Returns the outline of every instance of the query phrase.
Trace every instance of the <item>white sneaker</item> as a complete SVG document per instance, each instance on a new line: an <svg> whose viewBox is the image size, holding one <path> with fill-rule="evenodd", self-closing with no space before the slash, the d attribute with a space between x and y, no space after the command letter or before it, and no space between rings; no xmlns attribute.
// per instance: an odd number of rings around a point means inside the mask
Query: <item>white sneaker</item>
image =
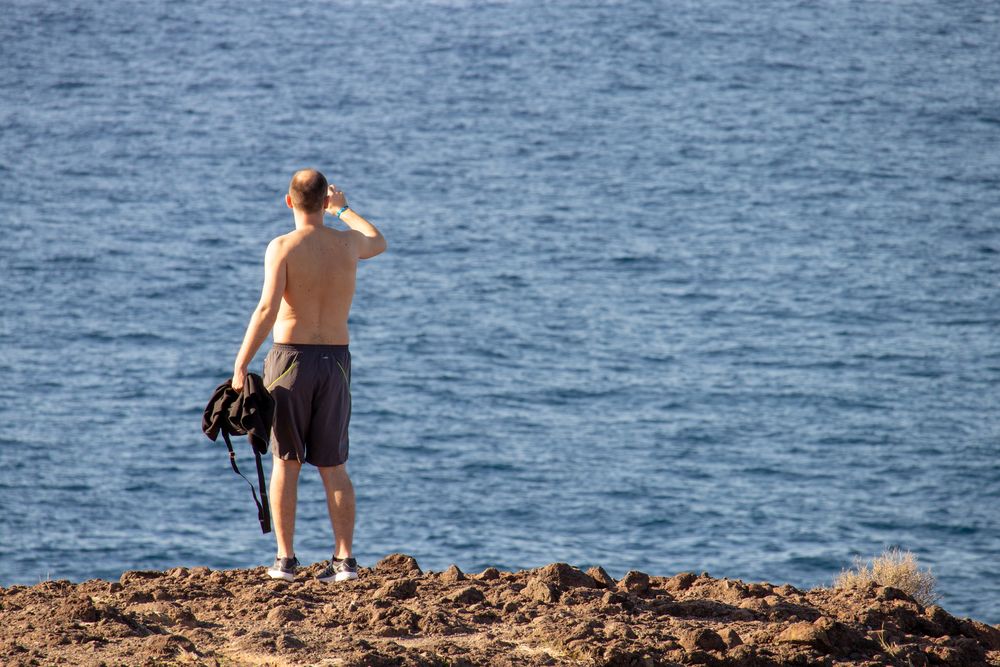
<svg viewBox="0 0 1000 667"><path fill-rule="evenodd" d="M282 579L286 581L294 581L295 572L300 564L295 556L288 558L277 557L272 567L267 570L267 574L273 579Z"/></svg>
<svg viewBox="0 0 1000 667"><path fill-rule="evenodd" d="M358 577L356 560L352 557L342 559L332 558L327 566L317 577L319 581L327 583L332 582L339 582L357 579Z"/></svg>

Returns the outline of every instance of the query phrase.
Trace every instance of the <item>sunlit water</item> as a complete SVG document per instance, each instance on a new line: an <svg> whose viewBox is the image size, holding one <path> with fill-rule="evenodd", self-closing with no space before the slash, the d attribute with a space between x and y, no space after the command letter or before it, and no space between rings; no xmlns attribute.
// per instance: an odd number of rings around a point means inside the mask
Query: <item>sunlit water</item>
<svg viewBox="0 0 1000 667"><path fill-rule="evenodd" d="M828 585L842 568L895 544L910 550L937 575L946 609L1000 623L1000 392L1000 8L988 3L500 2L331 3L308 12L272 2L16 2L0 12L0 372L0 584L116 576L125 569L185 566L247 567L273 558L273 537L260 535L246 485L229 470L224 448L199 432L203 404L229 371L259 289L264 245L292 225L280 199L294 168L321 167L387 235L391 250L362 268L353 318L354 398L350 467L358 493L357 556L366 565L395 550L413 554L425 568L533 567L554 561L668 575L685 570L802 586ZM331 539L317 475L307 473L301 491L296 551L306 561L328 558Z"/></svg>

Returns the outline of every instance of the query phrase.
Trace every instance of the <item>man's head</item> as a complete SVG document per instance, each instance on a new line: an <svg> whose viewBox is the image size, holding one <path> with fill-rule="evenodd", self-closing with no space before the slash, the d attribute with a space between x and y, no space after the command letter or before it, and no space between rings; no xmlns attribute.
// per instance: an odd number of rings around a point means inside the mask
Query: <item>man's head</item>
<svg viewBox="0 0 1000 667"><path fill-rule="evenodd" d="M295 173L290 182L287 201L290 207L310 213L324 210L328 187L328 183L324 175L315 169L303 169Z"/></svg>

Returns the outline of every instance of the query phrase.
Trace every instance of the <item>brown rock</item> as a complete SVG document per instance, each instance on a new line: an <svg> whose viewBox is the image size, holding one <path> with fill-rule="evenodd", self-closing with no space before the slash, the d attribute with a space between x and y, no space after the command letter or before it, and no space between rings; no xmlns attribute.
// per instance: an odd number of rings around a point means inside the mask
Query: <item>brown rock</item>
<svg viewBox="0 0 1000 667"><path fill-rule="evenodd" d="M755 614L764 615L770 610L770 606L764 599L758 598L749 598L740 601L736 606L741 609L746 610Z"/></svg>
<svg viewBox="0 0 1000 667"><path fill-rule="evenodd" d="M401 599L412 598L416 594L417 588L417 582L413 579L395 579L386 583L374 592L372 596L375 600L388 598Z"/></svg>
<svg viewBox="0 0 1000 667"><path fill-rule="evenodd" d="M958 665L959 655L955 650L947 646L930 645L924 648L925 655L928 657L928 661L932 664L941 665Z"/></svg>
<svg viewBox="0 0 1000 667"><path fill-rule="evenodd" d="M919 647L913 646L904 648L902 653L895 656L900 664L905 664L909 667L928 667L929 663L927 656Z"/></svg>
<svg viewBox="0 0 1000 667"><path fill-rule="evenodd" d="M687 656L686 652L681 648L674 648L666 650L663 654L664 658L669 661L668 665L682 664L686 662ZM622 663L610 662L607 664L629 664L626 662Z"/></svg>
<svg viewBox="0 0 1000 667"><path fill-rule="evenodd" d="M596 566L588 569L586 573L597 585L598 587L607 588L613 588L617 585L615 581L601 566Z"/></svg>
<svg viewBox="0 0 1000 667"><path fill-rule="evenodd" d="M498 569L494 567L488 567L481 573L478 575L478 579L487 581L496 580L500 578L500 573Z"/></svg>
<svg viewBox="0 0 1000 667"><path fill-rule="evenodd" d="M757 658L757 653L753 646L742 644L729 649L726 653L726 664L735 667L755 667L759 664Z"/></svg>
<svg viewBox="0 0 1000 667"><path fill-rule="evenodd" d="M737 602L740 600L751 596L748 587L741 582L726 579L722 581L719 585L722 592L720 596L723 599L732 602Z"/></svg>
<svg viewBox="0 0 1000 667"><path fill-rule="evenodd" d="M99 617L98 611L94 605L92 600L89 596L83 595L70 598L64 601L60 608L59 613L62 617L72 621L91 622L96 622Z"/></svg>
<svg viewBox="0 0 1000 667"><path fill-rule="evenodd" d="M885 601L898 600L902 600L912 602L916 601L909 595L903 591L893 587L885 586L879 588L876 594L876 599Z"/></svg>
<svg viewBox="0 0 1000 667"><path fill-rule="evenodd" d="M446 583L453 583L467 579L464 574L457 566L453 564L440 575L441 580Z"/></svg>
<svg viewBox="0 0 1000 667"><path fill-rule="evenodd" d="M708 628L696 628L692 629L683 630L679 633L678 640L682 647L690 653L699 650L724 651L727 647L722 637L716 632Z"/></svg>
<svg viewBox="0 0 1000 667"><path fill-rule="evenodd" d="M705 651L696 649L688 652L684 657L685 664L702 665L713 665L717 662L713 655Z"/></svg>
<svg viewBox="0 0 1000 667"><path fill-rule="evenodd" d="M604 606L619 606L625 609L630 609L634 607L633 600L629 595L615 591L607 591L602 596L601 601Z"/></svg>
<svg viewBox="0 0 1000 667"><path fill-rule="evenodd" d="M281 626L291 623L296 623L304 619L304 615L297 608L284 606L280 606L272 609L267 613L266 617L267 621L275 624Z"/></svg>
<svg viewBox="0 0 1000 667"><path fill-rule="evenodd" d="M1000 651L1000 629L972 619L965 619L960 622L965 636L975 638L982 644L991 650Z"/></svg>
<svg viewBox="0 0 1000 667"><path fill-rule="evenodd" d="M953 640L952 647L960 654L961 665L971 665L982 664L986 662L986 653L985 648L981 645L975 639L967 637L962 637Z"/></svg>
<svg viewBox="0 0 1000 667"><path fill-rule="evenodd" d="M605 625L604 629L605 635L609 638L616 638L635 639L636 635L632 628L624 623L613 621L608 621Z"/></svg>
<svg viewBox="0 0 1000 667"><path fill-rule="evenodd" d="M299 649L306 645L297 637L293 634L289 633L281 633L275 640L276 649L285 651Z"/></svg>
<svg viewBox="0 0 1000 667"><path fill-rule="evenodd" d="M558 601L560 594L559 590L553 585L536 577L532 577L529 581L525 588L523 589L522 594L535 601L546 603L553 603Z"/></svg>
<svg viewBox="0 0 1000 667"><path fill-rule="evenodd" d="M417 626L416 630L425 634L450 635L468 632L469 628L456 618L439 609L436 609L420 617L417 622Z"/></svg>
<svg viewBox="0 0 1000 667"><path fill-rule="evenodd" d="M375 565L375 571L381 575L389 575L406 576L415 575L420 576L422 572L416 560L411 556L399 553L387 555Z"/></svg>
<svg viewBox="0 0 1000 667"><path fill-rule="evenodd" d="M777 636L776 641L780 643L803 644L819 649L824 649L830 647L829 639L826 632L822 629L809 622L799 622L791 625Z"/></svg>
<svg viewBox="0 0 1000 667"><path fill-rule="evenodd" d="M198 627L201 625L195 615L190 611L182 607L177 607L171 618L174 622L174 624L184 628L191 629Z"/></svg>
<svg viewBox="0 0 1000 667"><path fill-rule="evenodd" d="M693 572L683 572L675 575L666 581L665 586L668 591L677 592L689 589L698 578Z"/></svg>
<svg viewBox="0 0 1000 667"><path fill-rule="evenodd" d="M813 622L813 626L825 633L829 646L839 655L849 655L853 653L862 653L874 651L878 649L877 643L869 639L858 631L840 622L828 617L820 617Z"/></svg>
<svg viewBox="0 0 1000 667"><path fill-rule="evenodd" d="M474 586L467 586L449 596L449 600L454 603L466 605L484 601L485 597L482 591Z"/></svg>
<svg viewBox="0 0 1000 667"><path fill-rule="evenodd" d="M720 635L727 647L732 648L744 644L743 640L737 632L731 628L724 629Z"/></svg>
<svg viewBox="0 0 1000 667"><path fill-rule="evenodd" d="M580 570L565 563L560 562L551 564L537 570L535 576L539 579L555 586L561 590L574 587L598 588L598 586L594 579Z"/></svg>
<svg viewBox="0 0 1000 667"><path fill-rule="evenodd" d="M617 586L619 590L639 595L641 595L648 592L650 583L649 576L645 573L633 570L626 573L626 575L618 582Z"/></svg>
<svg viewBox="0 0 1000 667"><path fill-rule="evenodd" d="M194 628L199 626L200 622L190 610L175 603L167 602L154 602L134 606L131 610L132 618L140 618L144 623L168 627L180 626L186 628ZM129 624L128 620L123 617L117 609L109 608L106 611L107 616L121 623Z"/></svg>
<svg viewBox="0 0 1000 667"><path fill-rule="evenodd" d="M954 617L939 606L933 605L926 608L924 612L924 616L942 629L944 634L951 634L956 635L962 633L961 623Z"/></svg>
<svg viewBox="0 0 1000 667"><path fill-rule="evenodd" d="M153 571L124 571L120 577L119 582L123 587L131 585L140 584L150 580L157 579L163 576L163 572ZM194 568L194 570L203 569L207 572L208 568Z"/></svg>
<svg viewBox="0 0 1000 667"><path fill-rule="evenodd" d="M776 589L776 592L781 595L786 597L790 596L801 595L801 591L795 587L789 584L783 584Z"/></svg>
<svg viewBox="0 0 1000 667"><path fill-rule="evenodd" d="M185 652L198 654L194 644L188 638L174 634L167 634L165 635L154 635L147 639L143 649L155 655L165 657L174 656L181 652Z"/></svg>
<svg viewBox="0 0 1000 667"><path fill-rule="evenodd" d="M587 640L595 638L595 630L602 625L593 620L586 621L575 623L562 634L560 636L561 641Z"/></svg>

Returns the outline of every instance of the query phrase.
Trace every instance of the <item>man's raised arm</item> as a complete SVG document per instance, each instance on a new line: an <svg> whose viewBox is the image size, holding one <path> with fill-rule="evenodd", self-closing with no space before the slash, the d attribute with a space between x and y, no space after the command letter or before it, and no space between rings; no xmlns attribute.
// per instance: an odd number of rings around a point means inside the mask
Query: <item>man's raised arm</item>
<svg viewBox="0 0 1000 667"><path fill-rule="evenodd" d="M384 237L376 227L352 209L346 208L347 204L344 193L332 185L328 187L329 204L326 211L332 215L337 215L338 211L344 209L339 218L349 227L357 233L356 245L358 249L359 259L367 259L375 256L385 251L387 247L387 243Z"/></svg>
<svg viewBox="0 0 1000 667"><path fill-rule="evenodd" d="M242 345L234 363L232 386L236 391L240 391L245 381L249 364L261 345L266 339L275 323L285 288L287 275L285 258L280 239L275 239L268 245L265 256L265 272L261 297L257 306L251 316Z"/></svg>

